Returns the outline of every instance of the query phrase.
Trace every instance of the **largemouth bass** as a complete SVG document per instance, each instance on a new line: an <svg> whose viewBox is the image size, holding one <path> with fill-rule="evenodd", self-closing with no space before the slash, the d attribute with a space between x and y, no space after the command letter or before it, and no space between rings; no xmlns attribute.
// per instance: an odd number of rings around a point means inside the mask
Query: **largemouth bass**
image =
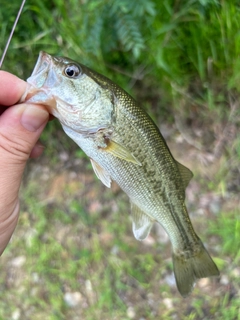
<svg viewBox="0 0 240 320"><path fill-rule="evenodd" d="M112 180L116 181L121 188L130 198L133 233L137 240L144 240L148 235L154 222L160 223L168 234L172 245L174 271L177 287L181 295L185 297L191 292L196 280L200 278L219 275L219 271L193 228L184 202L185 198L185 190L192 176L192 172L175 160L159 130L152 120L130 95L110 80L85 66L70 59L62 57L54 57L42 51L31 76L27 81L29 85L21 101L45 105L49 112L58 119L67 135L75 141L90 159L95 173L105 186L110 187Z"/></svg>

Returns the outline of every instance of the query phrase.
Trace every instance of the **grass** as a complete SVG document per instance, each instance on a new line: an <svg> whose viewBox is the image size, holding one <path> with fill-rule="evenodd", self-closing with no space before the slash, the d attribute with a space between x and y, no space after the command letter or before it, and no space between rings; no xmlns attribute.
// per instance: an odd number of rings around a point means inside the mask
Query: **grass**
<svg viewBox="0 0 240 320"><path fill-rule="evenodd" d="M184 319L211 319L217 315L218 319L239 319L239 309L239 240L238 211L219 211L217 218L212 215L207 229L203 224L202 217L197 215L192 217L195 227L203 240L206 241L215 260L221 270L222 278L221 282L214 280L200 281L189 298L183 300L177 292L175 285L168 282L172 275L171 251L169 242L162 245L155 231L151 232L150 242L137 242L132 235L130 219L128 215L129 205L126 197L115 186L113 191L108 190L95 180L92 172L83 168L78 170L74 176L71 168L59 173L55 172L44 178L31 164L31 170L25 178L27 182L21 191L22 211L18 226L11 242L2 257L0 282L1 290L0 314L2 319L39 319L44 317L48 319L154 319L158 318L165 319L179 318ZM45 187L39 191L39 183ZM68 294L71 298L69 303Z"/></svg>
<svg viewBox="0 0 240 320"><path fill-rule="evenodd" d="M240 20L240 9L238 1L231 0L139 1L136 7L128 0L114 1L83 1L80 5L78 0L64 1L28 0L11 43L3 68L25 79L30 75L40 50L54 54L68 56L87 65L111 78L141 101L157 123L163 127L172 151L178 160L193 170L195 176L187 192L188 207L196 230L208 248L221 271L221 279L200 280L190 297L182 299L177 292L172 276L171 248L169 242L165 242L156 227L147 241L139 243L133 238L129 216L129 204L126 196L115 185L108 191L94 176L86 156L64 135L56 121L49 123L42 139L46 146L45 155L38 162L29 162L20 196L22 205L19 223L11 242L1 258L0 271L0 319L86 319L129 320L174 319L195 320L210 319L231 320L240 319L239 245L240 241L239 202L239 173L240 143L237 134L239 128ZM0 40L2 50L10 31L19 4L2 0L0 14Z"/></svg>
<svg viewBox="0 0 240 320"><path fill-rule="evenodd" d="M239 214L238 210L236 210L232 212L222 212L219 217L219 220L213 225L212 223L211 230L212 232L222 238L222 242L223 244L222 249L223 253L230 253L234 256L234 260L232 262L233 266L238 264L239 263L240 255L240 250L239 246L240 240L240 225Z"/></svg>

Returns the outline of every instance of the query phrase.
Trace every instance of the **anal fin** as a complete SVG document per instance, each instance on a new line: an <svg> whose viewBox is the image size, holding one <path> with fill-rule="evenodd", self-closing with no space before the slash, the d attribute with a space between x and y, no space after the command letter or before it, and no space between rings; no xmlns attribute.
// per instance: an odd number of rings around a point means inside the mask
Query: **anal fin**
<svg viewBox="0 0 240 320"><path fill-rule="evenodd" d="M136 239L139 240L143 240L148 236L154 222L154 220L150 219L148 215L138 207L138 206L131 202L131 209L132 225L133 233Z"/></svg>
<svg viewBox="0 0 240 320"><path fill-rule="evenodd" d="M106 187L110 188L111 186L111 178L107 171L104 169L96 162L92 159L90 158L91 163L94 171L96 175L102 182Z"/></svg>

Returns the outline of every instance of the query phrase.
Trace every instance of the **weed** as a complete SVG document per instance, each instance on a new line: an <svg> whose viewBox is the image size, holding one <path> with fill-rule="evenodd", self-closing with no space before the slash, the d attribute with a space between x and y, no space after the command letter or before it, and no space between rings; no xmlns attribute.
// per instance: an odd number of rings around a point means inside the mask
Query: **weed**
<svg viewBox="0 0 240 320"><path fill-rule="evenodd" d="M232 99L237 103L239 99L240 51L240 9L238 0L198 0L176 1L140 0L136 6L134 1L122 0L118 1L28 0L21 17L3 65L4 69L26 79L31 74L40 49L56 55L67 56L105 74L142 102L157 123L172 125L171 139L177 146L175 124L182 137L190 143L184 152L185 159L191 162L195 176L194 180L204 192L221 195L228 204L215 214L194 216L195 222L201 220L199 232L204 240L216 243L214 259L221 270L222 278L218 280L201 280L190 297L184 300L178 294L172 280L171 250L168 243L160 243L154 231L146 242L138 242L133 238L127 198L115 186L113 191L106 190L93 176L81 150L65 136L57 121L50 122L42 136L42 140L46 146L45 154L37 164L31 163L27 169L21 194L22 211L17 229L9 246L1 258L0 297L0 319L88 319L118 319L180 319L189 320L216 319L239 320L239 288L240 228L238 203L229 185L235 185L231 188L239 191L239 175L240 141L236 134L230 139L222 139L222 133L229 122L234 133L239 129L239 110L231 117ZM0 14L0 41L2 50L10 31L19 3L2 0ZM220 163L216 157L212 165L216 169L214 175L208 175L209 165L198 171L196 159L191 155L214 155L214 149L219 141L223 141L226 158ZM199 206L195 202L193 212ZM177 126L181 119L184 125ZM181 142L180 149L186 146Z"/></svg>

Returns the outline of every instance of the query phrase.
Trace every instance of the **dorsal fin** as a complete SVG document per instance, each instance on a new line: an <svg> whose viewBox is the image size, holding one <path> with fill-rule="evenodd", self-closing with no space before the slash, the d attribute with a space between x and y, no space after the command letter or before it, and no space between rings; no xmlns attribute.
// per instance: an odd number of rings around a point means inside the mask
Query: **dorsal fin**
<svg viewBox="0 0 240 320"><path fill-rule="evenodd" d="M176 161L183 183L184 189L185 190L193 176L193 174L188 168Z"/></svg>

